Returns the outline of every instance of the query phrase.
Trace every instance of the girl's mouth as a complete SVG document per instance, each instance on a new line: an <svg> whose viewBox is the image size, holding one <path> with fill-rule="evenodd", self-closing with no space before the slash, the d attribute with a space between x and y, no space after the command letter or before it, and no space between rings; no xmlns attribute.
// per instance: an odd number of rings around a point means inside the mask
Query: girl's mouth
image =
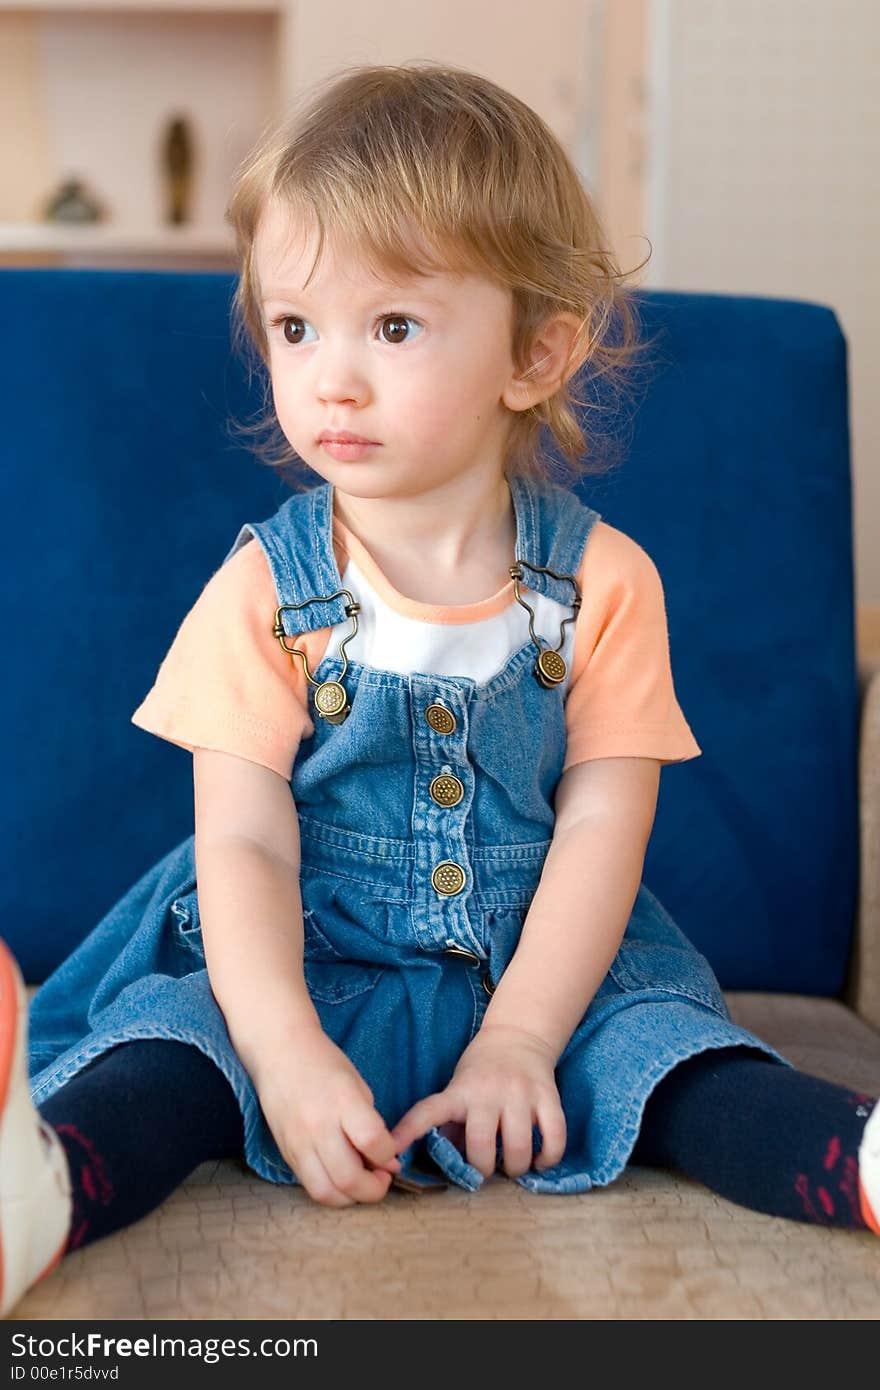
<svg viewBox="0 0 880 1390"><path fill-rule="evenodd" d="M322 439L321 446L333 457L342 461L353 461L359 459L368 452L382 446L371 442L352 442L328 439Z"/></svg>

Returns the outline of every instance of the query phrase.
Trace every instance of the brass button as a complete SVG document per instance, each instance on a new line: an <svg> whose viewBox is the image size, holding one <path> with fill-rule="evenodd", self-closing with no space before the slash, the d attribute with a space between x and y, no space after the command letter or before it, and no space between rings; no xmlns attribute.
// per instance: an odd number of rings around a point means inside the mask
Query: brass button
<svg viewBox="0 0 880 1390"><path fill-rule="evenodd" d="M345 688L341 683L334 681L326 681L319 686L315 693L314 698L316 709L331 723L342 723L349 712L350 708Z"/></svg>
<svg viewBox="0 0 880 1390"><path fill-rule="evenodd" d="M482 984L485 992L490 996L495 992L495 986L492 982L490 972L486 971L482 977Z"/></svg>
<svg viewBox="0 0 880 1390"><path fill-rule="evenodd" d="M557 651L550 649L543 649L540 654L536 666L535 673L539 683L549 688L559 684L564 680L567 669L566 662Z"/></svg>
<svg viewBox="0 0 880 1390"><path fill-rule="evenodd" d="M425 709L425 718L429 725L436 733L449 734L455 730L457 722L455 716L446 707L436 703L432 703Z"/></svg>
<svg viewBox="0 0 880 1390"><path fill-rule="evenodd" d="M430 784L429 793L433 800L441 806L450 807L457 805L461 800L464 794L464 785L457 777L447 774L442 774L435 777Z"/></svg>
<svg viewBox="0 0 880 1390"><path fill-rule="evenodd" d="M452 895L461 891L465 883L465 874L461 866L452 861L444 861L436 866L431 875L431 882L437 892L443 895Z"/></svg>

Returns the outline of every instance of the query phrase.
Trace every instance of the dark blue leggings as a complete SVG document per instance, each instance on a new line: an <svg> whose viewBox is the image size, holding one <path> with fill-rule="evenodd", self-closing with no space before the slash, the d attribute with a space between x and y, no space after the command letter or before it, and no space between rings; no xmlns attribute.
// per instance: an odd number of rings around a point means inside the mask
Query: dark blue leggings
<svg viewBox="0 0 880 1390"><path fill-rule="evenodd" d="M857 1150L873 1098L783 1066L748 1048L735 1047L705 1052L677 1065L649 1096L632 1163L677 1170L737 1204L763 1213L824 1225L864 1228L857 1191ZM74 1213L66 1250L75 1250L137 1220L158 1206L204 1161L243 1157L243 1119L229 1081L211 1059L189 1043L158 1039L128 1042L111 1048L85 1067L40 1107L40 1114L57 1130L69 1158L74 1192Z"/></svg>

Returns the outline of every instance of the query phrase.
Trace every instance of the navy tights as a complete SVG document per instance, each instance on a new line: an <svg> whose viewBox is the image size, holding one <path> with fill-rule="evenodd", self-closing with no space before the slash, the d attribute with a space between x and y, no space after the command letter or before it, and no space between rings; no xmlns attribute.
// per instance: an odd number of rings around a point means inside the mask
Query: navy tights
<svg viewBox="0 0 880 1390"><path fill-rule="evenodd" d="M858 1198L858 1146L875 1098L768 1060L765 1054L741 1046L703 1052L676 1066L659 1084L648 1100L641 1131L631 1158L632 1163L676 1169L738 1205L771 1215L817 1224L865 1229Z"/></svg>
<svg viewBox="0 0 880 1390"><path fill-rule="evenodd" d="M873 1098L776 1063L749 1049L737 1047L705 1052L679 1064L658 1085L648 1099L632 1163L676 1169L737 1204L764 1213L822 1225L864 1228L857 1192L857 1150ZM77 1249L137 1220L161 1204L198 1165L211 1159L243 1158L243 1117L230 1085L218 1067L195 1046L179 1041L152 1039L118 1044L87 1065L40 1107L40 1113L57 1131L65 1148L72 1175L74 1210L66 1251Z"/></svg>
<svg viewBox="0 0 880 1390"><path fill-rule="evenodd" d="M148 1039L119 1044L98 1056L39 1107L40 1114L57 1132L66 1151L72 1179L73 1213L65 1254L136 1221L161 1204L198 1165L211 1159L243 1156L243 1117L230 1084L217 1065L194 1045L174 1040Z"/></svg>

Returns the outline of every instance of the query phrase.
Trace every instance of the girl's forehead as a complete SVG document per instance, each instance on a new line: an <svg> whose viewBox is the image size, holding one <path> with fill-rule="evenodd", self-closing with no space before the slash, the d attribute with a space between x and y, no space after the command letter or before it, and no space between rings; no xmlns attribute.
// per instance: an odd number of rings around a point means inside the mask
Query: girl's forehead
<svg viewBox="0 0 880 1390"><path fill-rule="evenodd" d="M418 289L439 294L451 289L463 279L465 272L437 263L437 257L423 241L419 245L412 236L415 264L430 267L423 271L408 271L402 267L378 264L355 238L328 233L318 262L319 233L314 219L298 217L293 211L270 204L261 216L254 240L254 259L263 297L299 291L320 293L321 282L345 283L368 291L387 288Z"/></svg>

